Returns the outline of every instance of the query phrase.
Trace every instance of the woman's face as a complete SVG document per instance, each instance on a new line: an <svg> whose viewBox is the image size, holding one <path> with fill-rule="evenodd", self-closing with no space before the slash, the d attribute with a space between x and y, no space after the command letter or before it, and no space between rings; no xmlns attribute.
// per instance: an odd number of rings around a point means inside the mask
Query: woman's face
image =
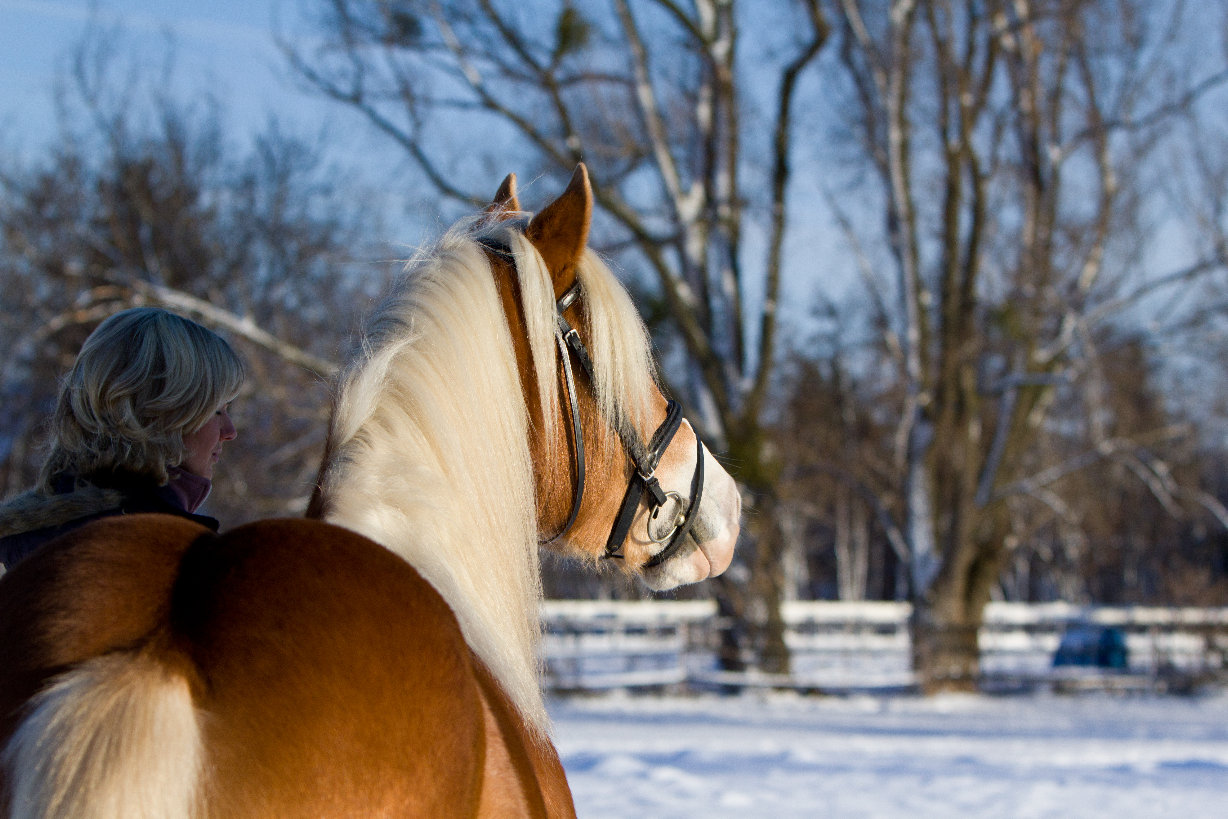
<svg viewBox="0 0 1228 819"><path fill-rule="evenodd" d="M223 442L235 439L238 433L229 415L229 405L219 409L202 428L193 433L184 436L185 456L181 466L184 470L208 479L212 479L213 467L220 459Z"/></svg>

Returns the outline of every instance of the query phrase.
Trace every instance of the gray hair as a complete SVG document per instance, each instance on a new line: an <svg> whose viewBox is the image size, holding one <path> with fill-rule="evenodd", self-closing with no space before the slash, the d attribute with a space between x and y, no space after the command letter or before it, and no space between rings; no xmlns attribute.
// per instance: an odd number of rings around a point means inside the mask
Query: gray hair
<svg viewBox="0 0 1228 819"><path fill-rule="evenodd" d="M93 473L118 470L150 475L161 485L168 481L167 467L180 464L184 456L184 437L202 428L213 414L236 396L245 376L244 366L230 345L220 336L201 325L161 308L142 307L122 311L104 320L85 341L70 371L63 379L50 430L51 451L40 476L40 488L49 493L53 477L62 472L86 479Z"/></svg>

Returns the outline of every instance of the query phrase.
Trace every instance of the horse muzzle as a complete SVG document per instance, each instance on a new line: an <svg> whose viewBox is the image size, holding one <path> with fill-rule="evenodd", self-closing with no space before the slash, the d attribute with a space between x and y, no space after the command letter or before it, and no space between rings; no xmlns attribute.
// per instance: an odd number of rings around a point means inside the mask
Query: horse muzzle
<svg viewBox="0 0 1228 819"><path fill-rule="evenodd" d="M674 556L659 565L642 569L642 575L645 583L654 590L661 591L718 576L727 570L732 560L740 529L741 495L736 483L704 446L703 450L705 479L701 504L697 512L688 509L688 513L697 515L683 545Z"/></svg>

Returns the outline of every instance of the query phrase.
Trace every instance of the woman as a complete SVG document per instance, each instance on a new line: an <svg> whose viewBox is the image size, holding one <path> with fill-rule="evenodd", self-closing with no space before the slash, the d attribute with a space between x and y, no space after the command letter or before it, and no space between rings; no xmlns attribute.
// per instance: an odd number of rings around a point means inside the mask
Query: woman
<svg viewBox="0 0 1228 819"><path fill-rule="evenodd" d="M50 431L50 454L43 465L38 486L0 506L0 562L8 569L50 539L95 519L114 515L155 512L184 516L217 531L218 520L195 513L210 492L213 470L221 455L223 443L237 437L228 410L244 379L243 364L225 340L201 325L159 308L134 308L106 318L87 339L61 388Z"/></svg>

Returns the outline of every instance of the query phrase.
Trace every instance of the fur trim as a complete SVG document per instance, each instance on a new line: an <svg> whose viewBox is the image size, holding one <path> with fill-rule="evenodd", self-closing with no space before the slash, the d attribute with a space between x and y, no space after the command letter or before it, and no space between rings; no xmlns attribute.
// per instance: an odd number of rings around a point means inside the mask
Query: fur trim
<svg viewBox="0 0 1228 819"><path fill-rule="evenodd" d="M123 501L123 494L117 490L100 488L90 485L84 485L72 492L48 496L37 490L30 490L15 496L0 504L0 537L18 534L58 525L119 507Z"/></svg>

